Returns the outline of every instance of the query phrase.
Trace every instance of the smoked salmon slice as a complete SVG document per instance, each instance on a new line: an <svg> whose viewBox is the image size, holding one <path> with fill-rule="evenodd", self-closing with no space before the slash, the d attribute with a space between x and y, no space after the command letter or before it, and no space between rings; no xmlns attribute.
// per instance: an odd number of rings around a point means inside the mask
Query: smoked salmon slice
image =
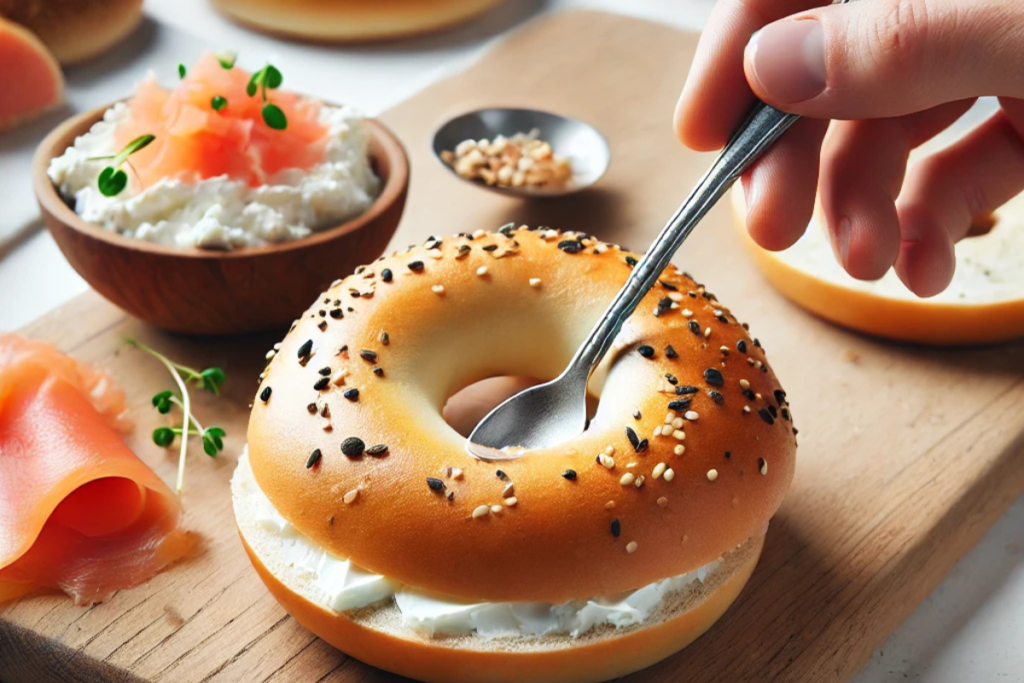
<svg viewBox="0 0 1024 683"><path fill-rule="evenodd" d="M130 429L124 396L108 375L60 353L51 345L10 334L0 334L0 603L41 588L61 589L79 604L99 603L116 590L139 585L188 551L188 537L179 530L180 502L167 485L127 447L120 435Z"/></svg>
<svg viewBox="0 0 1024 683"><path fill-rule="evenodd" d="M246 91L252 74L232 62L227 67L213 53L206 53L191 67L173 90L164 89L152 75L142 81L128 102L130 117L120 123L114 133L118 150L141 135L155 135L155 141L131 156L132 181L147 187L163 179L176 179L188 183L223 175L256 186L265 184L274 174L286 169L309 169L324 160L329 126L320 121L322 104L285 90L273 90L268 98L287 115L287 127L283 130L270 129L262 118L263 99L260 95L250 96ZM213 98L222 98L225 105L219 109L214 109Z"/></svg>

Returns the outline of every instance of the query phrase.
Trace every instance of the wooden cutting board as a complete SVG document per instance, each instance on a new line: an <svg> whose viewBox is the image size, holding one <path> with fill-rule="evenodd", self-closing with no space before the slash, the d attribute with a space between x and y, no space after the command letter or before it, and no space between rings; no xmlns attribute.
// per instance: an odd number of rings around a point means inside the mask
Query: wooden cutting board
<svg viewBox="0 0 1024 683"><path fill-rule="evenodd" d="M770 526L764 554L747 589L718 625L682 653L628 679L634 681L843 681L856 671L1024 489L1024 343L985 349L931 350L880 342L843 331L804 314L770 289L743 253L726 206L719 206L705 221L675 259L728 303L763 341L792 401L801 441L797 474L788 498ZM394 245L421 241L429 234L497 227L509 221L577 229L638 248L646 246L706 166L709 157L685 151L673 138L670 115L696 45L696 36L638 20L597 13L568 13L530 23L467 71L435 85L382 116L404 140L412 158L412 194ZM227 394L215 401L201 396L196 414L228 429L227 451L214 461L195 449L188 469L185 525L203 537L201 553L138 587L88 609L73 606L64 596L35 596L0 608L0 677L9 683L81 680L206 681L397 681L327 646L289 618L264 589L243 553L232 519L228 483L243 440L257 373L276 335L227 340L197 340L163 334L132 320L91 293L29 325L24 334L52 340L76 357L108 367L129 393L138 427L129 444L168 481L173 480L174 457L151 444L147 435L161 421L148 405L149 396L171 386L160 366L122 343L131 334L192 365L219 365L228 371ZM484 105L526 105L584 118L603 130L612 145L613 166L597 188L571 198L523 203L458 183L430 157L429 134L448 116Z"/></svg>

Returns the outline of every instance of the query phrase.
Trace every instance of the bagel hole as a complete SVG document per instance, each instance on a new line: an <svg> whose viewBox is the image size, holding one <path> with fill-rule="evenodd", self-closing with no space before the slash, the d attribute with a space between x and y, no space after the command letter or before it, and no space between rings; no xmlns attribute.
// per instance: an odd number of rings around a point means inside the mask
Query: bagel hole
<svg viewBox="0 0 1024 683"><path fill-rule="evenodd" d="M442 409L442 416L446 423L462 436L467 437L481 420L494 408L509 397L547 380L521 376L508 375L490 377L466 386L449 397ZM588 423L597 411L598 398L588 393L587 400L587 409Z"/></svg>
<svg viewBox="0 0 1024 683"><path fill-rule="evenodd" d="M974 218L968 231L965 236L966 238L982 236L988 234L995 226L998 220L994 212L987 215Z"/></svg>

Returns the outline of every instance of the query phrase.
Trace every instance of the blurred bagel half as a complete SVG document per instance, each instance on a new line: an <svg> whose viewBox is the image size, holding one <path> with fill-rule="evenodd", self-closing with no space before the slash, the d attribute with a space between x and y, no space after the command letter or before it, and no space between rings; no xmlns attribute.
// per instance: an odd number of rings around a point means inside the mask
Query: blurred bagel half
<svg viewBox="0 0 1024 683"><path fill-rule="evenodd" d="M122 40L136 28L142 17L141 10L142 0L0 0L0 17L4 17L29 29L47 46L61 64L66 65L87 61L104 52Z"/></svg>
<svg viewBox="0 0 1024 683"><path fill-rule="evenodd" d="M892 270L878 281L859 281L848 275L835 260L819 214L815 216L804 235L793 247L781 252L769 252L753 242L746 229L746 206L741 186L736 184L732 197L735 222L754 261L771 284L790 300L818 316L836 324L875 336L901 341L930 345L971 345L999 343L1024 337L1024 194L995 212L988 224L974 231L975 235L958 242L956 250L956 272L949 288L935 297L922 299L909 292Z"/></svg>
<svg viewBox="0 0 1024 683"><path fill-rule="evenodd" d="M214 6L233 19L261 30L294 38L317 41L360 42L406 37L443 29L463 22L498 4L500 0L217 0L212 0Z"/></svg>

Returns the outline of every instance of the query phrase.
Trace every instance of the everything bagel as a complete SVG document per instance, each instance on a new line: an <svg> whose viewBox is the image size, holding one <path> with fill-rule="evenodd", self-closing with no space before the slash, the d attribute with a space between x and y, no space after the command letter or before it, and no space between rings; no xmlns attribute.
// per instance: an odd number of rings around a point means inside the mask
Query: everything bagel
<svg viewBox="0 0 1024 683"><path fill-rule="evenodd" d="M331 287L293 326L264 372L249 425L248 448L233 482L236 516L244 542L261 576L284 606L318 635L371 664L423 680L521 680L525 666L535 681L603 680L647 665L686 645L711 625L734 599L755 565L767 522L779 506L794 472L796 431L782 390L759 344L713 294L671 266L629 319L591 384L601 400L586 432L569 442L497 463L470 458L462 438L440 416L448 396L481 379L505 374L549 379L560 372L627 277L638 256L582 235L508 228L439 239L377 261Z"/></svg>

